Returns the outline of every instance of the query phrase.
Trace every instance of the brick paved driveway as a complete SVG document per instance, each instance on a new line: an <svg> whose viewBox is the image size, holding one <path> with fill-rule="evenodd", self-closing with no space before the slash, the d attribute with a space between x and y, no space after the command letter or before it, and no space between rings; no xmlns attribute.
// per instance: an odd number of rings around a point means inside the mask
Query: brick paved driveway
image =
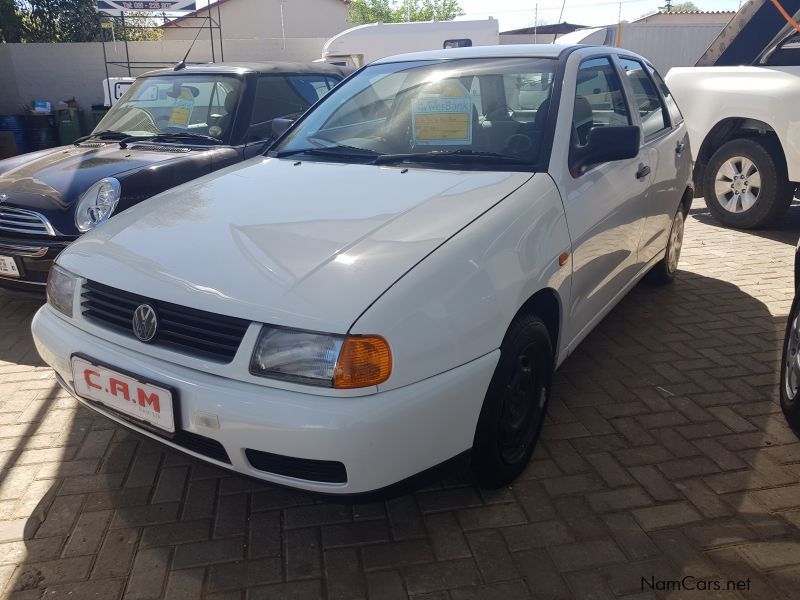
<svg viewBox="0 0 800 600"><path fill-rule="evenodd" d="M779 347L791 298L793 245L800 227L800 207L795 207L781 230L744 234L715 226L699 203L687 225L682 271L673 287L638 286L560 369L544 437L525 475L511 488L487 494L453 480L384 503L356 504L317 501L308 495L267 486L217 470L117 428L63 395L33 349L28 324L37 305L0 295L0 590L12 598L78 598L348 599L352 598L438 600L545 598L800 598L800 443L785 425L776 402ZM709 591L658 591L667 581L690 575L684 582ZM739 583L741 591L728 591L728 579Z"/></svg>

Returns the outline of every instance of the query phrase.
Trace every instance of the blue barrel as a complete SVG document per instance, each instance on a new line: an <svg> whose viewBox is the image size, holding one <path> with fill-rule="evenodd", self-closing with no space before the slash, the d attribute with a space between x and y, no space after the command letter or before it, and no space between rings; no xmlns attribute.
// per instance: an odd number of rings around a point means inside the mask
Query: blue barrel
<svg viewBox="0 0 800 600"><path fill-rule="evenodd" d="M9 116L0 116L0 131L5 131L12 132L14 135L18 153L21 154L29 151L29 147L26 135L24 119L22 116L11 115Z"/></svg>

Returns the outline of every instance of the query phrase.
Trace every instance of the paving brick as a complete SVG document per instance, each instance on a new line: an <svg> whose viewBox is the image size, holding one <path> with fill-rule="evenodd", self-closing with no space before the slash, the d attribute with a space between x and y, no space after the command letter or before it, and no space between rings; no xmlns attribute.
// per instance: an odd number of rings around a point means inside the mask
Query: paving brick
<svg viewBox="0 0 800 600"><path fill-rule="evenodd" d="M165 584L171 552L171 548L149 548L137 552L124 596L124 600L151 600L160 598Z"/></svg>
<svg viewBox="0 0 800 600"><path fill-rule="evenodd" d="M98 554L92 574L92 579L102 579L127 576L135 550L139 533L136 528L112 530L106 535Z"/></svg>
<svg viewBox="0 0 800 600"><path fill-rule="evenodd" d="M112 510L84 512L79 516L74 528L70 534L63 551L63 557L94 554L98 551L112 515Z"/></svg>
<svg viewBox="0 0 800 600"><path fill-rule="evenodd" d="M318 528L309 528L305 529L287 530L284 537L284 555L287 580L313 578L320 577L322 573L320 534Z"/></svg>
<svg viewBox="0 0 800 600"><path fill-rule="evenodd" d="M173 568L178 569L197 566L229 562L240 560L244 557L244 538L226 538L222 539L180 545L176 547L173 562Z"/></svg>
<svg viewBox="0 0 800 600"><path fill-rule="evenodd" d="M539 597L555 600L566 599L572 597L561 575L544 549L532 549L512 554L516 565L526 581L528 588Z"/></svg>
<svg viewBox="0 0 800 600"><path fill-rule="evenodd" d="M180 521L144 527L140 544L141 547L150 547L181 544L192 542L200 542L210 539L211 522L208 520L200 520L196 521Z"/></svg>
<svg viewBox="0 0 800 600"><path fill-rule="evenodd" d="M393 539L398 540L421 537L425 537L425 531L420 511L414 496L405 496L400 498L392 499L386 502L386 509Z"/></svg>
<svg viewBox="0 0 800 600"><path fill-rule="evenodd" d="M325 549L324 555L325 573L328 600L353 600L364 598L366 591L364 579L358 559L358 551L354 548Z"/></svg>
<svg viewBox="0 0 800 600"><path fill-rule="evenodd" d="M201 596L201 592L205 575L205 568L195 568L193 569L183 569L170 572L168 578L164 595L164 600L195 600Z"/></svg>
<svg viewBox="0 0 800 600"><path fill-rule="evenodd" d="M324 548L359 545L383 542L388 542L390 538L388 526L384 520L374 520L372 521L356 521L351 523L323 526L322 531L322 544Z"/></svg>
<svg viewBox="0 0 800 600"><path fill-rule="evenodd" d="M309 506L304 506L288 508L284 511L284 520L285 526L289 529L293 528L317 526L331 524L347 522L352 520L352 512L348 506L340 504L316 504Z"/></svg>
<svg viewBox="0 0 800 600"><path fill-rule="evenodd" d="M404 568L405 580L409 594L413 595L465 586L474 586L481 583L475 563L470 559L461 559L459 560L408 566Z"/></svg>
<svg viewBox="0 0 800 600"><path fill-rule="evenodd" d="M396 571L378 571L366 575L367 595L371 600L407 600L407 595L401 575Z"/></svg>
<svg viewBox="0 0 800 600"><path fill-rule="evenodd" d="M180 501L183 495L189 470L186 466L178 466L177 467L163 468L159 474L155 489L152 498L152 502L157 503L163 502Z"/></svg>
<svg viewBox="0 0 800 600"><path fill-rule="evenodd" d="M454 589L450 594L453 600L526 600L531 597L528 589L522 581L512 581L480 586Z"/></svg>
<svg viewBox="0 0 800 600"><path fill-rule="evenodd" d="M249 526L249 533L248 554L250 558L258 558L270 556L279 556L281 552L281 516L279 511L272 511L270 512L254 513L250 515Z"/></svg>
<svg viewBox="0 0 800 600"><path fill-rule="evenodd" d="M640 487L631 487L594 493L587 495L588 500L590 505L595 512L605 512L622 510L645 506L652 504L652 500L648 494Z"/></svg>
<svg viewBox="0 0 800 600"><path fill-rule="evenodd" d="M470 557L471 553L459 523L452 513L434 513L426 516L425 522L432 546L437 560L444 560Z"/></svg>
<svg viewBox="0 0 800 600"><path fill-rule="evenodd" d="M527 521L524 513L520 507L516 504L506 504L502 505L495 505L458 511L458 517L461 524L465 531L476 529L501 527L522 524Z"/></svg>
<svg viewBox="0 0 800 600"><path fill-rule="evenodd" d="M482 577L483 581L487 583L517 579L521 576L516 568L503 538L497 530L483 530L467 533L467 539L474 558Z"/></svg>
<svg viewBox="0 0 800 600"><path fill-rule="evenodd" d="M282 581L282 570L280 557L268 558L213 565L208 568L208 591L215 592L230 590L239 590L265 584L276 583Z"/></svg>
<svg viewBox="0 0 800 600"><path fill-rule="evenodd" d="M254 588L248 591L247 600L323 600L323 594L322 585L320 580L310 580L308 581L302 581L292 582L263 587Z"/></svg>
<svg viewBox="0 0 800 600"><path fill-rule="evenodd" d="M631 560L639 560L649 558L659 554L659 550L630 514L626 513L604 515L603 519L618 545Z"/></svg>
<svg viewBox="0 0 800 600"><path fill-rule="evenodd" d="M613 541L609 539L598 539L571 543L549 548L549 552L557 568L561 571L571 571L602 566L626 560L624 555Z"/></svg>
<svg viewBox="0 0 800 600"><path fill-rule="evenodd" d="M610 487L618 487L631 485L635 483L628 471L622 467L614 457L608 452L595 454L586 456L586 460L592 465L603 480L606 485Z"/></svg>
<svg viewBox="0 0 800 600"><path fill-rule="evenodd" d="M11 588L12 591L22 591L32 589L41 589L60 584L83 581L87 578L91 567L92 557L87 556L61 559L39 563L27 563L19 567L15 574L14 582Z"/></svg>
<svg viewBox="0 0 800 600"><path fill-rule="evenodd" d="M575 541L566 522L555 520L505 528L500 529L511 552L516 552L533 548L540 548Z"/></svg>
<svg viewBox="0 0 800 600"><path fill-rule="evenodd" d="M434 555L428 540L407 540L371 546L361 554L365 570L370 570L399 567L409 565L433 562Z"/></svg>
<svg viewBox="0 0 800 600"><path fill-rule="evenodd" d="M44 597L50 600L117 600L121 596L124 584L124 579L106 579L102 580L94 580L82 582L70 583L48 586L44 592Z"/></svg>

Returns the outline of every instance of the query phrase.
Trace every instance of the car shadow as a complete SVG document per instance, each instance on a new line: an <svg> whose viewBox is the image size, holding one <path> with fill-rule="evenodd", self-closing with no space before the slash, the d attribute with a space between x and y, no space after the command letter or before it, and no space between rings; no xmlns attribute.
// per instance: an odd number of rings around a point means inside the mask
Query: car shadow
<svg viewBox="0 0 800 600"><path fill-rule="evenodd" d="M773 223L761 229L746 230L748 234L795 246L800 236L800 202L796 198L793 203L782 216ZM718 229L736 231L721 224L709 211L703 199L695 199L689 214L701 223Z"/></svg>
<svg viewBox="0 0 800 600"><path fill-rule="evenodd" d="M690 270L680 271L675 284L659 287L641 282L599 325L557 372L544 435L525 473L509 488L481 491L454 476L400 497L366 503L320 498L229 473L127 431L62 395L50 377L24 430L1 424L2 440L15 439L9 469L26 470L5 478L0 488L0 508L9 500L9 522L21 525L10 533L6 588L22 597L135 598L243 598L339 598L403 598L431 593L431 598L605 598L638 594L637 598L694 598L675 583L719 582L723 590L702 591L711 598L797 598L800 556L799 442L784 423L776 398L780 345L791 291L772 292L769 306L753 295L762 289L723 266L706 264L705 240L688 238L684 254ZM15 350L21 358L32 356L29 338ZM750 587L748 591L726 592L727 581ZM17 327L5 314L0 313L0 327ZM686 235L702 228L691 222Z"/></svg>

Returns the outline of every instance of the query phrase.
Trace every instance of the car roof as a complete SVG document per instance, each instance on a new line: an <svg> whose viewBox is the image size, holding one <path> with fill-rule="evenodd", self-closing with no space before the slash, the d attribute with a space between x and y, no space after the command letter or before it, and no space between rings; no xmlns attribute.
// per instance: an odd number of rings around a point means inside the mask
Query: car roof
<svg viewBox="0 0 800 600"><path fill-rule="evenodd" d="M594 48L602 49L606 53L617 53L622 50L628 54L634 53L621 49L604 46L569 44L512 44L508 45L475 46L469 47L433 50L395 55L386 57L376 60L372 64L425 60L469 59L476 58L507 58L511 57L534 58L550 58L557 59L569 51L577 49Z"/></svg>
<svg viewBox="0 0 800 600"><path fill-rule="evenodd" d="M157 75L161 76L195 74L222 74L241 75L249 73L270 74L325 74L345 76L351 73L353 69L321 62L308 63L300 62L266 61L264 62L236 62L193 64L187 64L185 68L175 71L174 68L160 69L147 72L142 76L150 76Z"/></svg>

